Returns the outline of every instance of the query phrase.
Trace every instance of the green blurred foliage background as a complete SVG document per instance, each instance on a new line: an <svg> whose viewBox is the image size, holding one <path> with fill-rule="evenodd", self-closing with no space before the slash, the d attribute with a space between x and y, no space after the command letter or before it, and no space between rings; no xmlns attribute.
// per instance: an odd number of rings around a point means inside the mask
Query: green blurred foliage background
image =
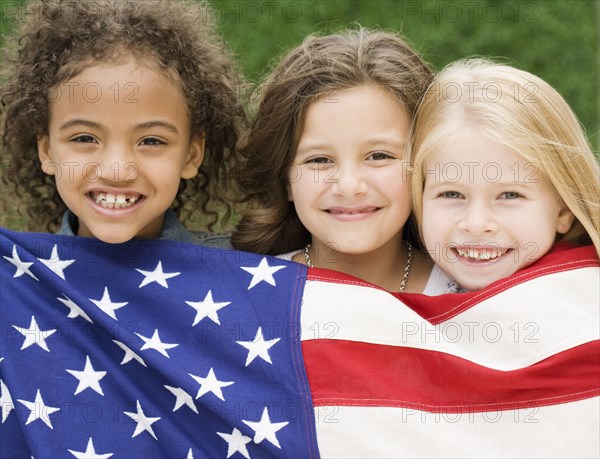
<svg viewBox="0 0 600 459"><path fill-rule="evenodd" d="M598 151L599 139L599 32L600 2L596 0L463 0L451 1L429 0L413 1L391 0L295 0L208 0L225 38L233 48L237 60L249 81L258 83L282 52L298 44L310 33L331 33L348 26L360 25L402 32L418 52L437 70L456 59L471 55L498 57L541 77L555 87L569 102L580 119L594 148ZM23 19L22 0L0 0L1 41L16 39L10 35L15 23ZM21 230L23 222L15 215L13 198L1 192L2 213L0 225Z"/></svg>
<svg viewBox="0 0 600 459"><path fill-rule="evenodd" d="M557 88L572 106L586 128L588 136L597 151L599 123L599 0L496 1L488 0L423 1L381 0L293 1L283 0L242 2L234 0L211 1L223 33L236 52L240 64L251 81L258 81L270 67L274 58L287 49L299 44L308 33L329 33L354 24L402 32L413 46L437 70L456 59L471 55L479 55L503 58L518 67L538 75Z"/></svg>

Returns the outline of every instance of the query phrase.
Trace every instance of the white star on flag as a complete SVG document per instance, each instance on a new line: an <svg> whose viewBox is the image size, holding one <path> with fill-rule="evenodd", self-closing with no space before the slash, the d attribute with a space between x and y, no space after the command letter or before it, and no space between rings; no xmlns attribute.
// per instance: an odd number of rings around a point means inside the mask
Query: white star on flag
<svg viewBox="0 0 600 459"><path fill-rule="evenodd" d="M238 452L244 456L245 458L250 459L250 456L247 450L246 444L253 440L249 437L245 436L236 428L234 428L231 434L217 432L217 434L227 442L228 446L227 458L230 458L234 453Z"/></svg>
<svg viewBox="0 0 600 459"><path fill-rule="evenodd" d="M30 414L26 422L26 426L35 420L40 419L51 429L53 429L50 419L50 415L55 412L60 410L60 408L46 406L44 402L39 389L37 391L35 400L31 402L19 399L18 401L24 405L27 409L31 410Z"/></svg>
<svg viewBox="0 0 600 459"><path fill-rule="evenodd" d="M249 350L245 365L248 366L257 356L262 358L265 362L272 363L268 350L280 340L280 338L276 338L271 340L265 341L262 333L262 329L260 326L253 341L236 341L236 343Z"/></svg>
<svg viewBox="0 0 600 459"><path fill-rule="evenodd" d="M152 424L156 422L162 418L158 417L146 417L142 409L140 402L136 400L137 406L137 413L123 412L132 419L137 422L136 428L132 436L132 438L138 435L144 431L148 431L154 439L158 441L158 440L152 428Z"/></svg>
<svg viewBox="0 0 600 459"><path fill-rule="evenodd" d="M2 380L0 380L0 407L2 411L2 423L4 423L6 419L12 410L14 410L14 404L11 396L7 386L6 386Z"/></svg>
<svg viewBox="0 0 600 459"><path fill-rule="evenodd" d="M108 453L102 454L96 453L92 438L90 437L85 452L80 452L72 450L68 450L72 455L79 459L106 459L111 457L114 453Z"/></svg>
<svg viewBox="0 0 600 459"><path fill-rule="evenodd" d="M74 260L61 260L58 254L57 245L55 244L52 250L51 255L49 259L38 258L39 261L56 274L64 280L65 280L64 271L70 265L76 261Z"/></svg>
<svg viewBox="0 0 600 459"><path fill-rule="evenodd" d="M75 303L63 293L64 298L57 297L58 302L59 301L69 308L69 312L67 316L69 318L74 319L80 316L84 318L87 322L93 323L90 317Z"/></svg>
<svg viewBox="0 0 600 459"><path fill-rule="evenodd" d="M240 267L249 273L253 276L248 289L249 290L261 282L264 281L273 286L276 286L276 283L273 274L278 271L287 267L282 265L274 266L270 266L267 261L266 257L263 257L259 265L255 267Z"/></svg>
<svg viewBox="0 0 600 459"><path fill-rule="evenodd" d="M187 458L185 459L194 459L192 449L190 448L188 452Z"/></svg>
<svg viewBox="0 0 600 459"><path fill-rule="evenodd" d="M173 411L177 411L180 408L185 404L187 406L196 413L198 414L198 411L192 397L186 392L183 389L166 385L163 386L168 390L174 395L176 396L176 402Z"/></svg>
<svg viewBox="0 0 600 459"><path fill-rule="evenodd" d="M25 338L21 350L25 349L34 344L37 344L41 348L48 352L50 352L45 340L47 338L56 332L56 329L41 331L33 315L28 329L19 327L13 325L14 328L22 334Z"/></svg>
<svg viewBox="0 0 600 459"><path fill-rule="evenodd" d="M108 291L108 287L105 287L103 295L100 300L96 300L90 299L90 301L96 305L100 309L105 313L115 320L118 320L115 314L116 310L121 308L128 304L128 302L117 303L113 303L111 299Z"/></svg>
<svg viewBox="0 0 600 459"><path fill-rule="evenodd" d="M37 281L39 280L28 268L33 265L33 262L25 262L21 260L18 254L16 249L16 245L13 245L12 253L12 257L3 256L8 262L12 264L17 268L13 278L17 278L22 276L24 274L28 275Z"/></svg>
<svg viewBox="0 0 600 459"><path fill-rule="evenodd" d="M192 326L194 326L202 320L207 317L211 319L216 324L220 325L219 318L217 312L221 309L230 304L230 302L220 302L216 303L213 299L211 290L209 290L204 300L197 302L190 301L186 301L186 303L197 311L197 313Z"/></svg>
<svg viewBox="0 0 600 459"><path fill-rule="evenodd" d="M272 423L270 420L267 407L265 407L262 414L260 421L254 422L243 420L241 421L243 422L255 431L254 442L258 444L265 439L277 447L281 448L275 434L290 422L286 422Z"/></svg>
<svg viewBox="0 0 600 459"><path fill-rule="evenodd" d="M212 367L211 367L206 377L204 378L190 374L188 374L200 384L200 387L195 399L197 399L209 392L211 392L222 401L225 401L221 388L229 386L235 383L233 382L219 381L216 377Z"/></svg>
<svg viewBox="0 0 600 459"><path fill-rule="evenodd" d="M181 274L180 272L164 273L162 267L162 263L163 262L159 261L154 271L146 271L139 269L135 270L146 276L140 284L139 288L143 287L153 282L157 283L163 287L168 289L167 279L172 278Z"/></svg>
<svg viewBox="0 0 600 459"><path fill-rule="evenodd" d="M74 394L76 395L89 387L101 395L105 396L99 383L99 381L108 373L105 371L95 371L91 363L89 356L86 356L86 362L83 371L65 370L79 380L79 383Z"/></svg>
<svg viewBox="0 0 600 459"><path fill-rule="evenodd" d="M132 360L135 360L145 367L147 366L143 359L127 346L121 342L116 340L112 341L119 346L125 353L121 365L125 364Z"/></svg>
<svg viewBox="0 0 600 459"><path fill-rule="evenodd" d="M165 357L170 358L167 352L167 349L171 349L175 347L179 346L179 344L171 343L163 343L160 338L159 334L158 329L155 329L154 334L149 338L142 335L138 333L134 333L146 343L139 350L153 349L165 356Z"/></svg>

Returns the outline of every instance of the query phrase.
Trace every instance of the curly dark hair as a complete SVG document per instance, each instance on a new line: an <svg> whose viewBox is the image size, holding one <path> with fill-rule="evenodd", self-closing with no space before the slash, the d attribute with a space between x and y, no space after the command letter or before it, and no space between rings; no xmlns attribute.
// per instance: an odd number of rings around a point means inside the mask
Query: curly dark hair
<svg viewBox="0 0 600 459"><path fill-rule="evenodd" d="M3 180L20 200L20 210L29 216L28 230L57 230L66 207L59 195L52 177L43 173L37 153L37 139L47 134L49 119L49 92L76 76L92 63L107 62L126 53L154 65L180 86L189 108L192 136L205 136L205 158L198 174L194 179L181 181L173 208L183 222L190 222L197 212L209 216L208 229L218 222L226 225L232 212L231 197L236 188L231 170L237 163L237 143L247 127L247 119L238 94L245 86L221 37L217 32L216 24L207 5L193 1L101 0L90 2L77 2L60 0L42 0L28 3L28 16L17 32L20 39L3 49L3 92L1 100Z"/></svg>
<svg viewBox="0 0 600 459"><path fill-rule="evenodd" d="M234 247L241 250L276 255L298 249L310 242L310 235L299 219L293 203L288 201L288 170L293 162L303 123L305 112L310 104L328 94L366 84L374 84L384 88L403 106L412 119L419 100L432 80L432 70L398 33L357 28L326 36L308 36L301 45L285 54L259 89L260 103L250 131L248 141L242 150L244 162L240 170L240 185L243 195L241 200L246 206L232 240ZM420 243L413 223L407 223L404 237L419 248Z"/></svg>

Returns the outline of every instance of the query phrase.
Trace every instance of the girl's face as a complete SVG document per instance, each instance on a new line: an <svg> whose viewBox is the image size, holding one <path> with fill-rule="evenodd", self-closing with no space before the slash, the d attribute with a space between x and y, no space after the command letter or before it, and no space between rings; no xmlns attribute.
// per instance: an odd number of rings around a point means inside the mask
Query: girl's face
<svg viewBox="0 0 600 459"><path fill-rule="evenodd" d="M351 254L388 253L397 254L402 240L402 229L411 211L408 180L403 157L410 126L409 116L402 107L386 90L374 85L365 85L337 92L313 103L308 107L293 164L289 170L289 200L293 201L300 220L312 235L313 246L318 250L327 245L338 253Z"/></svg>
<svg viewBox="0 0 600 459"><path fill-rule="evenodd" d="M422 234L428 252L439 266L468 290L478 290L536 261L550 250L558 233L564 234L570 229L574 216L558 197L556 191L544 180L533 165L511 150L490 140L476 130L466 129L433 152L424 164L425 180L423 196Z"/></svg>
<svg viewBox="0 0 600 459"><path fill-rule="evenodd" d="M179 88L160 72L131 60L121 65L99 64L89 68L50 94L49 134L38 141L38 150L44 171L55 176L58 191L67 206L79 219L78 236L92 236L106 242L121 243L136 237L153 238L160 234L165 212L175 199L180 180L194 177L203 158L204 146L202 139L190 141L190 123L187 105Z"/></svg>

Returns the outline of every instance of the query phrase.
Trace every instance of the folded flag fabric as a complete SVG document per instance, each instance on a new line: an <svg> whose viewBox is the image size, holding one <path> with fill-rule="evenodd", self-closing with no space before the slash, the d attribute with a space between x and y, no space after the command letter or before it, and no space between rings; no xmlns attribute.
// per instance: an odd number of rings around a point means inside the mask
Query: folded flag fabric
<svg viewBox="0 0 600 459"><path fill-rule="evenodd" d="M88 238L18 233L2 230L0 371L1 390L0 457L5 458L201 458L318 457L312 406L302 360L298 330L301 297L306 271L302 265L261 256L163 241L137 241L113 246Z"/></svg>
<svg viewBox="0 0 600 459"><path fill-rule="evenodd" d="M315 410L319 448L323 457L397 458L518 457L600 457L600 320L600 266L593 247L574 248L560 244L557 249L529 267L478 292L429 297L411 294L391 294L344 275L327 270L309 269L305 288L302 315L302 347Z"/></svg>
<svg viewBox="0 0 600 459"><path fill-rule="evenodd" d="M3 257L0 263L0 458L37 458L231 458L598 457L600 453L600 265L592 247L573 248L563 245L526 269L479 292L428 297L414 294L392 294L349 276L268 257L165 241L135 241L114 246L91 239L0 230Z"/></svg>

